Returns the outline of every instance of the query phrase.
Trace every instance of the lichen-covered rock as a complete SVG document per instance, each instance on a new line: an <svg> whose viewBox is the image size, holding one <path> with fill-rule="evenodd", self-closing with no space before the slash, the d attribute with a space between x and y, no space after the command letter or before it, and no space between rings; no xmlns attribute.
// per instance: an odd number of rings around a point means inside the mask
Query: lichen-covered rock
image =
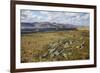
<svg viewBox="0 0 100 73"><path fill-rule="evenodd" d="M73 58L77 56L77 54L78 54L76 49L79 49L77 50L82 49L83 49L85 45L85 42L80 39L84 39L82 38L78 39L80 40L72 40L68 39L70 40L66 39L60 39L56 41L52 42L51 42L44 47L47 48L47 49L43 55L41 55L41 59L45 60L49 60L48 59L52 61L59 60L63 59L61 60L75 59Z"/></svg>

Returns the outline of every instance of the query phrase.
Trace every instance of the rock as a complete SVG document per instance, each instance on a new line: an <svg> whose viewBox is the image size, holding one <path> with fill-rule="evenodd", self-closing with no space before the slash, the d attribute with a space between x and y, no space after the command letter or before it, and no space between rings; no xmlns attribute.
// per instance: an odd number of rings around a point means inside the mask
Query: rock
<svg viewBox="0 0 100 73"><path fill-rule="evenodd" d="M80 49L83 49L85 45L85 42L83 41L80 47Z"/></svg>
<svg viewBox="0 0 100 73"><path fill-rule="evenodd" d="M50 57L53 58L54 56L54 54L50 54Z"/></svg>
<svg viewBox="0 0 100 73"><path fill-rule="evenodd" d="M55 50L54 55L58 56L60 54L57 50L56 52Z"/></svg>
<svg viewBox="0 0 100 73"><path fill-rule="evenodd" d="M45 55L44 53L42 57L47 57L48 55L48 53L45 53Z"/></svg>
<svg viewBox="0 0 100 73"><path fill-rule="evenodd" d="M65 48L69 47L69 43L67 41L64 46L64 48Z"/></svg>
<svg viewBox="0 0 100 73"><path fill-rule="evenodd" d="M64 49L60 50L59 49L59 54L63 53L64 51Z"/></svg>
<svg viewBox="0 0 100 73"><path fill-rule="evenodd" d="M79 49L80 47L81 46L77 46L75 47Z"/></svg>
<svg viewBox="0 0 100 73"><path fill-rule="evenodd" d="M52 48L54 49L49 49L49 54L50 54L56 51L56 48Z"/></svg>
<svg viewBox="0 0 100 73"><path fill-rule="evenodd" d="M63 53L62 52L62 56L66 59L68 59L68 58L67 54Z"/></svg>
<svg viewBox="0 0 100 73"><path fill-rule="evenodd" d="M69 44L73 44L73 41L71 40L70 39Z"/></svg>

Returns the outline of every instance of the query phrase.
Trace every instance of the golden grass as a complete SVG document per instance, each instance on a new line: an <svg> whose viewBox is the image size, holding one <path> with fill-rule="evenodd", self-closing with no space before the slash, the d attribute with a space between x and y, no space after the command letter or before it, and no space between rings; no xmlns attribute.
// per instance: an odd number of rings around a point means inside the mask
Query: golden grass
<svg viewBox="0 0 100 73"><path fill-rule="evenodd" d="M53 57L54 58L50 58L50 56L46 57L41 59L41 56L44 54L46 53L44 52L48 52L47 45L49 45L49 44L57 41L60 40L64 39L69 40L79 41L79 43L75 44L75 43L71 45L70 45L69 49L71 49L73 50L71 50L72 54L73 55L68 56L68 58L66 59L65 57L57 56L61 58L60 59L61 60L77 60L81 59L79 60L85 59L89 59L89 31L87 30L74 30L72 31L65 31L49 32L41 32L26 34L22 34L21 39L21 62L34 62L47 61L51 61L55 60L55 61L57 60L58 62L59 59L57 59ZM80 45L83 41L83 40L85 41L85 45L84 49L80 49L79 46L76 45ZM68 48L65 47L64 49L68 49Z"/></svg>

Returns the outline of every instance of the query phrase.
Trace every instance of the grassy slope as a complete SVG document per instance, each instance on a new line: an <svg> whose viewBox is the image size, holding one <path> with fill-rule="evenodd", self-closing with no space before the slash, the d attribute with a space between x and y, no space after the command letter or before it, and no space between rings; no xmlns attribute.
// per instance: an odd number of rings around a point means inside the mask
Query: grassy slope
<svg viewBox="0 0 100 73"><path fill-rule="evenodd" d="M89 59L89 31L87 30L75 30L71 31L66 31L50 32L42 32L27 34L23 34L21 38L21 62L33 62L48 61L55 61L70 60L80 60ZM56 52L60 53L57 51L62 50L63 50L65 51L60 54L58 55L56 54L55 56L54 52L50 53L50 49L56 49ZM83 42L83 49L81 46ZM66 42L69 42L68 43L66 46ZM62 42L66 41L65 42L65 43ZM73 42L69 43L71 41ZM52 47L53 46L55 47ZM46 54L48 55L45 55Z"/></svg>

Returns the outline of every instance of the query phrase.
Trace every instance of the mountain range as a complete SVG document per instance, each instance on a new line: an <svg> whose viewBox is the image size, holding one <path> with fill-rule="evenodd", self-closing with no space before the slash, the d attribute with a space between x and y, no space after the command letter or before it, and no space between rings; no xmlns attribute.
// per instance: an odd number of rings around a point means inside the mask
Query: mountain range
<svg viewBox="0 0 100 73"><path fill-rule="evenodd" d="M45 22L38 22L28 23L22 22L21 25L21 32L31 32L44 31L57 31L55 30L59 31L57 30L63 30L76 29L77 27L77 26L70 24L65 24L61 23L63 24L59 23L55 23Z"/></svg>

